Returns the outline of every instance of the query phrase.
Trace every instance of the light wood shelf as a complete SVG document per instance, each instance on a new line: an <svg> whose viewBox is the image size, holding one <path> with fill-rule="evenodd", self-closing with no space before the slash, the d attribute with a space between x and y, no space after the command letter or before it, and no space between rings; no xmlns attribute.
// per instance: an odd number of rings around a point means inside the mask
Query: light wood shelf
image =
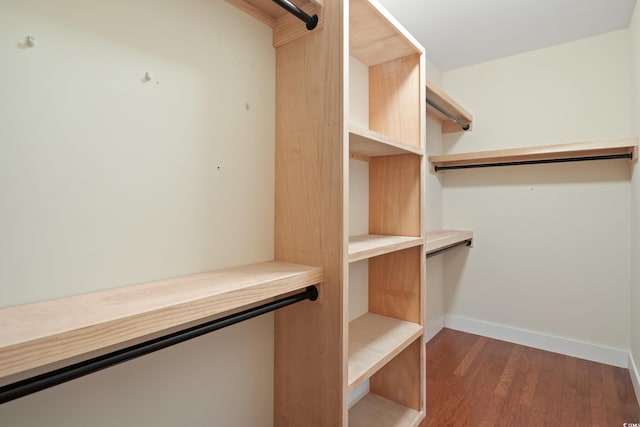
<svg viewBox="0 0 640 427"><path fill-rule="evenodd" d="M181 277L7 308L0 310L0 383L16 381L21 376L34 374L37 370L93 356L145 339L185 327L192 326L322 282L323 273L321 268L281 262L267 262Z"/></svg>
<svg viewBox="0 0 640 427"><path fill-rule="evenodd" d="M424 241L421 237L378 235L366 234L368 235L351 236L349 239L348 253L349 251L349 263L354 262L416 246L422 245Z"/></svg>
<svg viewBox="0 0 640 427"><path fill-rule="evenodd" d="M472 126L473 119L472 115L434 83L428 80L427 79L426 88L426 95L427 99L431 100L456 117L463 122ZM441 122L442 128L442 133L450 133L463 131L459 124L458 124L442 113L435 108L427 104L427 114L435 118Z"/></svg>
<svg viewBox="0 0 640 427"><path fill-rule="evenodd" d="M453 246L465 241L473 239L473 231L453 230L437 230L439 231L427 232L426 235L426 241L425 246L427 255L434 252Z"/></svg>
<svg viewBox="0 0 640 427"><path fill-rule="evenodd" d="M383 366L397 355L423 333L422 325L372 313L367 313L349 323L348 387L346 391L350 392L364 382Z"/></svg>
<svg viewBox="0 0 640 427"><path fill-rule="evenodd" d="M369 130L353 128L349 129L349 150L352 157L358 158L364 160L373 157L393 155L409 154L424 155L423 150L419 147L411 146L395 140L380 133Z"/></svg>
<svg viewBox="0 0 640 427"><path fill-rule="evenodd" d="M574 159L574 158L597 157L616 155L631 155L630 161L637 161L638 139L617 140L596 142L582 142L578 143L554 145L509 149L434 156L429 156L429 161L436 167L491 165L514 162L527 162Z"/></svg>
<svg viewBox="0 0 640 427"><path fill-rule="evenodd" d="M368 393L349 410L349 427L402 427L415 426L422 416L420 412L404 406L385 398L372 393Z"/></svg>
<svg viewBox="0 0 640 427"><path fill-rule="evenodd" d="M414 54L422 54L423 50L413 36L409 33L375 0L349 0L349 53L363 63L370 66L379 64Z"/></svg>

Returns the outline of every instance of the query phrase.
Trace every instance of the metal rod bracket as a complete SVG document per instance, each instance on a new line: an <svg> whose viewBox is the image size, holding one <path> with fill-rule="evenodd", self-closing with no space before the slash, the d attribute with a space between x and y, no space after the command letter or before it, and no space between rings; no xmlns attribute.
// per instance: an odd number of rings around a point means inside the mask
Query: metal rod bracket
<svg viewBox="0 0 640 427"><path fill-rule="evenodd" d="M472 244L472 239L468 239L463 241L462 241L446 247L432 252L427 253L426 256L427 259L441 254L457 247L462 246L471 246Z"/></svg>
<svg viewBox="0 0 640 427"><path fill-rule="evenodd" d="M311 30L315 29L317 25L319 20L317 15L310 16L305 12L290 1L288 0L272 0L288 12L305 22L307 30Z"/></svg>

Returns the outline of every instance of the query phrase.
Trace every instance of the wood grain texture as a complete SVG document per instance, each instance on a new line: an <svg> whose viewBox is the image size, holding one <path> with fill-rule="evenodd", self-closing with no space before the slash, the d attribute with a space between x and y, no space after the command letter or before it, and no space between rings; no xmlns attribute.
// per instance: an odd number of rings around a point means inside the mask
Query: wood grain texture
<svg viewBox="0 0 640 427"><path fill-rule="evenodd" d="M423 258L422 247L415 247L369 259L369 311L394 318L422 324L421 308L422 304L421 294L422 295L420 267Z"/></svg>
<svg viewBox="0 0 640 427"><path fill-rule="evenodd" d="M414 54L369 67L369 126L371 130L387 136L404 144L422 149L423 145L421 120L420 116L425 99L420 99L421 89L421 55Z"/></svg>
<svg viewBox="0 0 640 427"><path fill-rule="evenodd" d="M453 230L436 230L438 231L426 232L425 249L427 254L449 247L456 244L473 238L473 231Z"/></svg>
<svg viewBox="0 0 640 427"><path fill-rule="evenodd" d="M215 319L229 313L323 281L322 269L318 268L279 262L268 262L108 290L31 304L0 309L0 382L10 375L14 381L17 375L26 376L32 370L88 354L95 355L160 332Z"/></svg>
<svg viewBox="0 0 640 427"><path fill-rule="evenodd" d="M349 410L349 427L408 427L415 426L421 417L421 413L413 409L400 405L397 403L372 393L369 393Z"/></svg>
<svg viewBox="0 0 640 427"><path fill-rule="evenodd" d="M349 239L349 262L354 262L370 258L392 252L412 247L422 245L424 242L422 238L418 237L379 235L370 235L352 236Z"/></svg>
<svg viewBox="0 0 640 427"><path fill-rule="evenodd" d="M349 28L349 53L363 63L370 66L378 64L414 54L424 54L424 49L376 0L349 0L350 9Z"/></svg>
<svg viewBox="0 0 640 427"><path fill-rule="evenodd" d="M472 125L473 119L472 115L432 81L426 80L426 97L459 119L463 122L468 123ZM459 125L436 109L427 104L426 113L442 123L442 133L447 133L464 131Z"/></svg>
<svg viewBox="0 0 640 427"><path fill-rule="evenodd" d="M592 142L588 142L510 149L443 155L429 157L430 163L435 166L445 166L464 165L487 164L503 162L554 159L563 159L577 157L586 157L602 155L627 154L637 153L638 139L623 139L619 140Z"/></svg>
<svg viewBox="0 0 640 427"><path fill-rule="evenodd" d="M409 155L398 155L372 158L369 164L369 233L373 234L415 236L422 236L421 215L422 192L421 185L421 156Z"/></svg>
<svg viewBox="0 0 640 427"><path fill-rule="evenodd" d="M272 0L224 0L228 3L234 6L272 28L275 28L279 23L279 19L290 14ZM303 10L308 13L312 10L315 14L323 5L325 0L310 0L309 2L301 1L299 2L293 1L294 4ZM292 17L299 23L306 29L305 25L298 18ZM275 32L274 30L274 48L275 46Z"/></svg>
<svg viewBox="0 0 640 427"><path fill-rule="evenodd" d="M423 329L420 324L403 321L372 313L368 313L350 322L349 330L348 392L350 392L361 384L415 340L422 335Z"/></svg>
<svg viewBox="0 0 640 427"><path fill-rule="evenodd" d="M346 52L344 26L346 22L346 9L340 0L325 3L323 11L325 27L276 48L275 255L277 260L290 261L306 259L324 268L325 281L320 289L319 302L302 310L292 305L275 313L274 426L344 426L347 422L346 383L348 318L345 314L347 261L346 194L346 175L348 161L347 130L345 118L346 92L344 80Z"/></svg>
<svg viewBox="0 0 640 427"><path fill-rule="evenodd" d="M324 17L322 7L312 4L308 4L310 5L299 7L310 16L317 15L318 17L317 27L312 30L308 30L305 23L293 15L288 13L276 18L273 29L272 43L274 48L290 42L295 39L309 35L312 31L319 31L324 25Z"/></svg>
<svg viewBox="0 0 640 427"><path fill-rule="evenodd" d="M225 0L225 1L270 27L274 27L276 23L276 19L287 12L271 0Z"/></svg>
<svg viewBox="0 0 640 427"><path fill-rule="evenodd" d="M640 422L640 411L633 390L628 370L452 330L444 329L426 345L427 393L427 416L420 426L467 425L492 426L557 426L568 425L613 426Z"/></svg>
<svg viewBox="0 0 640 427"><path fill-rule="evenodd" d="M424 363L424 347L422 339L417 339L404 350L381 369L371 378L370 385L371 392L386 398L407 407L415 410L424 414L422 406L421 378L415 374L421 371L421 367Z"/></svg>

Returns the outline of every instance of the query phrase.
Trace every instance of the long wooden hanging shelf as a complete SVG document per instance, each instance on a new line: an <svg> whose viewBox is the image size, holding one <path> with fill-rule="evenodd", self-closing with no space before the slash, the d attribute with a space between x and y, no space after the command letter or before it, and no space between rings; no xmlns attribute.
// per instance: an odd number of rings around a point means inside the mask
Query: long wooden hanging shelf
<svg viewBox="0 0 640 427"><path fill-rule="evenodd" d="M0 309L0 386L97 356L121 348L235 313L243 309L250 309L260 304L322 282L323 274L322 268L274 261L220 270L155 282L119 288L8 308Z"/></svg>
<svg viewBox="0 0 640 427"><path fill-rule="evenodd" d="M638 156L638 139L619 140L596 142L586 142L567 144L520 148L446 155L430 156L429 160L436 172L441 170L504 166L581 161L616 159L626 159L634 162Z"/></svg>
<svg viewBox="0 0 640 427"><path fill-rule="evenodd" d="M473 232L464 230L438 230L440 231L426 232L426 239L425 250L427 258L437 255L456 247L464 245L467 246L471 246L473 242Z"/></svg>
<svg viewBox="0 0 640 427"><path fill-rule="evenodd" d="M427 110L427 114L435 118L441 122L442 128L442 133L450 133L471 130L473 119L472 115L434 83L427 79L426 86Z"/></svg>

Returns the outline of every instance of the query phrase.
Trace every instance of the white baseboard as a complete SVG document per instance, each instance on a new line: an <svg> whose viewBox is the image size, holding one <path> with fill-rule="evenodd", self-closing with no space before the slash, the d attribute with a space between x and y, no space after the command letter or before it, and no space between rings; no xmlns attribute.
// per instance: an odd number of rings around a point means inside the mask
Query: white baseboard
<svg viewBox="0 0 640 427"><path fill-rule="evenodd" d="M627 350L616 349L545 334L533 331L521 329L499 324L453 315L446 315L444 321L445 327L461 331L544 350L611 365L624 368L629 368L629 354Z"/></svg>
<svg viewBox="0 0 640 427"><path fill-rule="evenodd" d="M640 406L640 372L637 365L636 365L631 352L629 354L628 366L629 364L629 371L638 403Z"/></svg>
<svg viewBox="0 0 640 427"><path fill-rule="evenodd" d="M424 335L424 343L427 343L445 327L445 316L440 316L439 318L427 324L425 328Z"/></svg>

